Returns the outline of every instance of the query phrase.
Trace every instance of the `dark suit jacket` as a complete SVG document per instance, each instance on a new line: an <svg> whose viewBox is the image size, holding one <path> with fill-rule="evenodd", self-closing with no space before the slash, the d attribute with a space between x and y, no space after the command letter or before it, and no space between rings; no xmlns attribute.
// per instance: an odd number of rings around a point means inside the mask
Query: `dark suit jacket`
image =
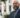
<svg viewBox="0 0 20 18"><path fill-rule="evenodd" d="M20 18L20 9L17 10L19 10L16 15L15 18ZM14 18L14 12L16 11L14 11L10 14L9 18Z"/></svg>
<svg viewBox="0 0 20 18"><path fill-rule="evenodd" d="M16 16L14 17L16 18L20 18L20 8Z"/></svg>

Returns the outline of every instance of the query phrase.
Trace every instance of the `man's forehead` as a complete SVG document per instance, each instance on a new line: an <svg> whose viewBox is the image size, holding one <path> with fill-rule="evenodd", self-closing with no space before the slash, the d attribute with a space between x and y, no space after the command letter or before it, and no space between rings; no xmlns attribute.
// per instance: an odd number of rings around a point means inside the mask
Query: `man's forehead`
<svg viewBox="0 0 20 18"><path fill-rule="evenodd" d="M12 4L17 4L19 2L15 2Z"/></svg>

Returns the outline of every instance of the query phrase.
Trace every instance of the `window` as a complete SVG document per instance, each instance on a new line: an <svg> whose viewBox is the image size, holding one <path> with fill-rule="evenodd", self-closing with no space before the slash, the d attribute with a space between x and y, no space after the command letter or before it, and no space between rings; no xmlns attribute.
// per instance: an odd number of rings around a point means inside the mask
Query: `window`
<svg viewBox="0 0 20 18"><path fill-rule="evenodd" d="M2 4L0 2L0 13L1 11L1 6Z"/></svg>
<svg viewBox="0 0 20 18"><path fill-rule="evenodd" d="M11 5L9 5L9 11L11 11Z"/></svg>
<svg viewBox="0 0 20 18"><path fill-rule="evenodd" d="M1 13L1 9L0 11Z"/></svg>
<svg viewBox="0 0 20 18"><path fill-rule="evenodd" d="M1 6L2 4L0 2L0 14L2 17Z"/></svg>
<svg viewBox="0 0 20 18"><path fill-rule="evenodd" d="M9 0L9 4L10 2L10 0Z"/></svg>
<svg viewBox="0 0 20 18"><path fill-rule="evenodd" d="M6 5L4 8L4 12L6 12Z"/></svg>
<svg viewBox="0 0 20 18"><path fill-rule="evenodd" d="M3 11L6 12L6 10Z"/></svg>

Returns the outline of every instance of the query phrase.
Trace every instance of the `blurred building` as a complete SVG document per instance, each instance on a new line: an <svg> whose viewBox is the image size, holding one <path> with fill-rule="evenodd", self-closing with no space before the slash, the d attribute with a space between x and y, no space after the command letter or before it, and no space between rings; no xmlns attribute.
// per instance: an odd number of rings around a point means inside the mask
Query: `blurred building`
<svg viewBox="0 0 20 18"><path fill-rule="evenodd" d="M3 15L10 15L11 12L14 11L13 6L14 0L9 0L5 1L7 0L3 0L0 2L1 4L1 8L2 6L1 11L2 15L1 18L5 16ZM17 0L16 1L20 2L20 0L19 1Z"/></svg>

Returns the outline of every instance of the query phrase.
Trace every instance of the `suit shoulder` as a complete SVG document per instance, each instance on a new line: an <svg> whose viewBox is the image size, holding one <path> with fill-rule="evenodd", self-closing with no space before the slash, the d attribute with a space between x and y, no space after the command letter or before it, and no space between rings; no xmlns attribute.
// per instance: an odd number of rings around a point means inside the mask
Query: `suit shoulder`
<svg viewBox="0 0 20 18"><path fill-rule="evenodd" d="M14 14L14 11L13 11L9 14L12 15Z"/></svg>

